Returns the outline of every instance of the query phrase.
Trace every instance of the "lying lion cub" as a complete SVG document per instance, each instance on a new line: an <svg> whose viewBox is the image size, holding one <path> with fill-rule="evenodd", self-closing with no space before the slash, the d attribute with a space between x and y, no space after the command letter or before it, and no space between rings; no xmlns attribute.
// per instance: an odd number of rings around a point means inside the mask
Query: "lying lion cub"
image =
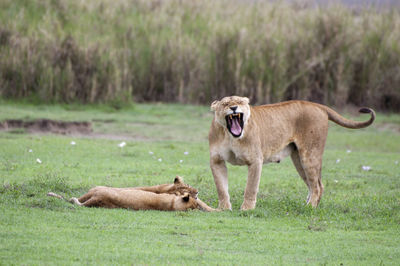
<svg viewBox="0 0 400 266"><path fill-rule="evenodd" d="M79 198L71 198L68 202L81 206L90 207L119 208L123 208L137 210L151 210L174 211L182 211L190 209L198 209L206 211L216 211L197 198L198 190L185 184L184 184L181 178L177 176L175 179L174 184L165 184L156 186L146 187L120 188L107 187L103 186L98 186L91 189L85 194ZM52 192L50 192L46 195L66 200L63 197Z"/></svg>
<svg viewBox="0 0 400 266"><path fill-rule="evenodd" d="M197 198L198 192L198 190L184 183L182 177L178 176L176 176L173 184L165 184L153 186L141 187L134 187L130 189L136 189L155 193L159 194L164 193L170 194L174 194L178 196L183 194L188 193L194 198Z"/></svg>
<svg viewBox="0 0 400 266"><path fill-rule="evenodd" d="M319 203L324 189L321 180L322 157L328 130L328 119L344 127L355 129L366 127L373 123L375 116L374 110L367 108L361 108L358 112L371 114L370 119L364 122L359 122L346 119L333 110L326 106L319 104L303 101L291 101L259 106L249 106L249 98L233 96L218 101L214 101L211 105L211 109L215 114L209 133L210 164L219 197L219 209L232 209L228 192L228 179L225 161L235 165L248 165L248 178L241 210L254 209L259 186L262 164L273 162L279 163L283 159L290 155L293 162L299 174L306 184L309 191L307 202L316 208Z"/></svg>

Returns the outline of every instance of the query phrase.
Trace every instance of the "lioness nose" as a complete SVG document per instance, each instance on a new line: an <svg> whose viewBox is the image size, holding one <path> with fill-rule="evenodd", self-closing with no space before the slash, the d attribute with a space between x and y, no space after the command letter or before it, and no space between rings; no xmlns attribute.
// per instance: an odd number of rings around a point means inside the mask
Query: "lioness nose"
<svg viewBox="0 0 400 266"><path fill-rule="evenodd" d="M235 112L238 107L239 106L231 106L230 109Z"/></svg>

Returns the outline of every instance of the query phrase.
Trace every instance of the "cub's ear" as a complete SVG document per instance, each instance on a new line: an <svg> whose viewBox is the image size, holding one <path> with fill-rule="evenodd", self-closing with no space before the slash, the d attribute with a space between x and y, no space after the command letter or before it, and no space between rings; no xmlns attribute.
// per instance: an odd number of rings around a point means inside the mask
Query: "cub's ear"
<svg viewBox="0 0 400 266"><path fill-rule="evenodd" d="M190 198L189 193L185 193L183 197L182 196L182 200L185 202L188 202L189 200L189 196Z"/></svg>
<svg viewBox="0 0 400 266"><path fill-rule="evenodd" d="M220 101L216 100L214 101L213 101L210 107L211 109L211 111L216 111L217 106L219 102Z"/></svg>
<svg viewBox="0 0 400 266"><path fill-rule="evenodd" d="M249 104L249 98L245 97L243 97L243 100L245 104Z"/></svg>
<svg viewBox="0 0 400 266"><path fill-rule="evenodd" d="M174 184L183 184L183 180L182 177L178 176L176 176L174 180Z"/></svg>

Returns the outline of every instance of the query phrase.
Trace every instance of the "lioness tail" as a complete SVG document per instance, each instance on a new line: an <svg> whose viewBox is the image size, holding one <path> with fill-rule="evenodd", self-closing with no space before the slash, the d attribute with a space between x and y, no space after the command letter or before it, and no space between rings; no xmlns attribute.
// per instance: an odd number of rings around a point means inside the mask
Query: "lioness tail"
<svg viewBox="0 0 400 266"><path fill-rule="evenodd" d="M372 124L375 119L375 111L370 108L364 107L359 109L360 114L361 113L367 113L371 114L371 116L369 120L365 121L356 121L350 120L342 116L335 111L328 107L321 105L326 112L327 112L329 120L330 120L342 126L347 128L354 129L364 128Z"/></svg>

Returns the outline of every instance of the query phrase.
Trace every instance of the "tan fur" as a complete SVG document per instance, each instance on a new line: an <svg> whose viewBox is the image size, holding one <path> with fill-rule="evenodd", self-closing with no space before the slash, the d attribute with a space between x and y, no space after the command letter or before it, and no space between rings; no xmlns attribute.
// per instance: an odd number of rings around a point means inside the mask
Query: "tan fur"
<svg viewBox="0 0 400 266"><path fill-rule="evenodd" d="M172 194L158 194L151 192L141 190L106 187L99 186L91 189L88 193L79 198L77 203L73 198L74 203L87 207L119 208L123 208L137 210L151 210L174 211L181 211L191 209L198 209L199 207L195 198L192 197L187 193L183 195L179 196Z"/></svg>
<svg viewBox="0 0 400 266"><path fill-rule="evenodd" d="M309 190L307 201L314 207L318 206L324 189L321 180L322 157L328 130L328 119L346 128L362 128L370 125L375 120L375 114L373 110L368 108L362 108L359 112L371 114L371 118L364 122L358 122L346 119L328 107L323 105L304 101L291 101L274 104L251 107L246 97L231 96L212 103L211 109L215 114L209 133L210 163L219 198L219 209L231 209L231 205L228 190L228 179L225 161L235 165L248 165L248 175L243 204L240 209L245 210L255 208L256 200L263 163L278 162L290 155L293 162L299 174L306 184ZM238 117L243 118L243 126L240 136L236 136L228 130L228 118L232 113L234 120ZM237 107L234 113L230 107ZM239 111L243 114L238 116Z"/></svg>
<svg viewBox="0 0 400 266"><path fill-rule="evenodd" d="M72 198L67 201L80 206L91 207L116 208L123 208L137 210L151 210L174 211L182 211L190 209L198 209L206 211L217 211L197 198L198 190L185 184L184 184L182 179L177 176L174 181L174 184L165 184L156 186L144 187L118 188L99 186L92 188L85 194L79 198ZM63 199L65 198L52 192L50 192L46 195Z"/></svg>
<svg viewBox="0 0 400 266"><path fill-rule="evenodd" d="M178 196L187 193L193 198L197 198L198 192L197 188L193 188L183 182L183 180L180 176L176 176L176 177L173 184L165 184L153 186L139 187L134 187L131 189L136 189L155 193L159 194L164 193L170 194L174 194Z"/></svg>

